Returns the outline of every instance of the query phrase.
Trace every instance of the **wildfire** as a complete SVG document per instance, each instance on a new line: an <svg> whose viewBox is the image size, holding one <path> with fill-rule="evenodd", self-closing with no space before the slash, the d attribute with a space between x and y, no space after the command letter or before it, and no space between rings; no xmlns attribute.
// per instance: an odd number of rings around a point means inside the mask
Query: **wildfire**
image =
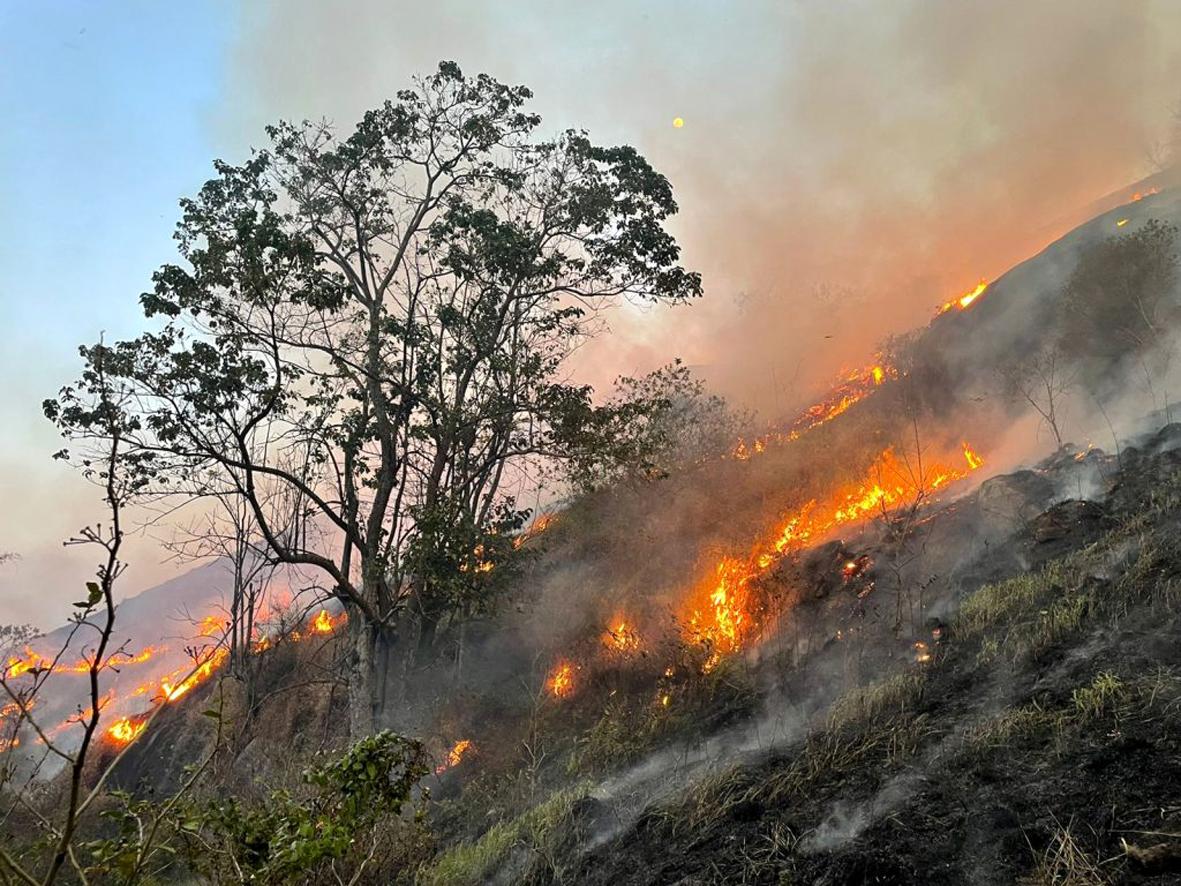
<svg viewBox="0 0 1181 886"><path fill-rule="evenodd" d="M962 451L968 466L968 469L973 471L984 465L984 460L976 453L973 450L967 442L963 440L962 445Z"/></svg>
<svg viewBox="0 0 1181 886"><path fill-rule="evenodd" d="M840 377L825 399L807 408L789 426L786 432L774 431L756 438L749 443L740 438L731 453L732 457L738 460L746 460L765 451L770 444L780 445L797 440L806 433L834 419L871 394L888 379L897 378L897 370L879 359L879 362L851 371Z"/></svg>
<svg viewBox="0 0 1181 886"><path fill-rule="evenodd" d="M160 696L167 702L172 702L184 695L196 686L208 679L217 668L221 666L229 654L227 648L219 647L209 655L200 664L178 683L172 683L176 678L176 673L160 682Z"/></svg>
<svg viewBox="0 0 1181 886"><path fill-rule="evenodd" d="M135 740L146 728L146 720L138 720L124 716L111 725L107 730L107 735L116 743L125 745Z"/></svg>
<svg viewBox="0 0 1181 886"><path fill-rule="evenodd" d="M222 616L214 615L209 615L202 619L199 625L199 632L201 636L208 637L218 637L225 633L228 628L229 624L228 620Z"/></svg>
<svg viewBox="0 0 1181 886"><path fill-rule="evenodd" d="M718 560L708 578L691 596L687 634L710 651L704 670L711 670L723 656L741 648L757 627L757 615L752 606L752 581L769 571L781 555L812 540L818 539L840 526L857 522L907 500L919 505L929 493L963 477L983 466L983 460L966 441L962 443L963 467L930 462L920 467L900 458L889 447L875 459L860 482L836 489L822 501L812 500L787 517L747 558L725 555ZM841 569L847 578L857 575L862 565L851 559Z"/></svg>
<svg viewBox="0 0 1181 886"><path fill-rule="evenodd" d="M988 286L987 281L981 280L975 288L965 293L959 297L943 304L939 309L938 314L942 314L954 309L965 310L983 294L987 290Z"/></svg>
<svg viewBox="0 0 1181 886"><path fill-rule="evenodd" d="M546 685L549 692L556 698L567 698L574 690L574 668L569 662L561 661L555 667L547 678Z"/></svg>
<svg viewBox="0 0 1181 886"><path fill-rule="evenodd" d="M928 644L922 641L916 641L913 646L916 663L924 664L930 661L932 656Z"/></svg>
<svg viewBox="0 0 1181 886"><path fill-rule="evenodd" d="M8 679L13 679L31 671L49 669L52 665L52 659L47 659L26 645L24 658L17 656L10 656L7 663L6 675Z"/></svg>
<svg viewBox="0 0 1181 886"><path fill-rule="evenodd" d="M311 623L310 629L312 633L325 634L329 634L333 633L337 625L337 621L328 613L326 609L321 609L314 618Z"/></svg>
<svg viewBox="0 0 1181 886"><path fill-rule="evenodd" d="M1130 202L1138 202L1146 197L1154 195L1160 192L1160 187L1153 187L1143 192L1138 191L1134 193Z"/></svg>
<svg viewBox="0 0 1181 886"><path fill-rule="evenodd" d="M457 742L448 753L444 761L437 766L435 770L436 774L439 774L458 765L469 752L474 750L474 743L469 739L464 739Z"/></svg>
<svg viewBox="0 0 1181 886"><path fill-rule="evenodd" d="M513 547L518 549L530 540L541 535L553 525L557 518L557 512L552 511L539 514L530 525L513 539Z"/></svg>
<svg viewBox="0 0 1181 886"><path fill-rule="evenodd" d="M634 627L628 624L625 619L616 619L613 626L609 626L603 634L603 644L612 651L623 653L630 653L638 650L640 646L640 638Z"/></svg>
<svg viewBox="0 0 1181 886"><path fill-rule="evenodd" d="M1117 220L1116 225L1118 227L1123 227L1129 223L1129 218L1124 218Z"/></svg>

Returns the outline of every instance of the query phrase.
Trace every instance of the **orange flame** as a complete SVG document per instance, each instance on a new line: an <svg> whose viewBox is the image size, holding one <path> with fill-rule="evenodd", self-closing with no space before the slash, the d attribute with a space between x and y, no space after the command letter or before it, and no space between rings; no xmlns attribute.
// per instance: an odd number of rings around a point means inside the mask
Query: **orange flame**
<svg viewBox="0 0 1181 886"><path fill-rule="evenodd" d="M194 670L176 684L172 682L177 677L176 673L160 682L160 695L165 702L172 702L184 695L196 686L208 679L218 667L222 665L229 653L225 647L218 647ZM185 667L182 672L191 670Z"/></svg>
<svg viewBox="0 0 1181 886"><path fill-rule="evenodd" d="M930 492L966 476L983 465L983 459L964 441L961 450L966 464L963 468L929 462L921 468L895 456L893 448L887 448L872 463L861 481L835 490L821 502L815 500L808 502L791 515L746 557L727 555L717 561L710 576L691 594L687 630L690 639L708 648L709 654L704 666L706 672L716 666L721 657L740 649L757 629L758 614L751 609L751 582L770 570L781 555L812 540L820 538L840 526L858 522L901 502L912 499L918 505ZM851 561L845 567L845 575L854 575L859 565Z"/></svg>
<svg viewBox="0 0 1181 886"><path fill-rule="evenodd" d="M336 624L331 616L326 609L321 609L311 623L311 629L313 633L330 634L335 630Z"/></svg>
<svg viewBox="0 0 1181 886"><path fill-rule="evenodd" d="M954 299L943 304L939 309L938 314L943 314L953 309L965 310L983 294L988 289L988 283L982 279L975 288Z"/></svg>
<svg viewBox="0 0 1181 886"><path fill-rule="evenodd" d="M558 514L554 511L550 511L538 515L530 525L513 539L513 548L519 548L530 540L546 532L556 521Z"/></svg>
<svg viewBox="0 0 1181 886"><path fill-rule="evenodd" d="M569 662L561 661L554 668L547 679L546 686L550 693L557 698L565 698L573 692L574 686L574 668Z"/></svg>
<svg viewBox="0 0 1181 886"><path fill-rule="evenodd" d="M976 453L973 450L967 442L963 440L962 445L962 450L969 470L976 470L984 464L983 459Z"/></svg>
<svg viewBox="0 0 1181 886"><path fill-rule="evenodd" d="M630 626L624 618L613 619L614 626L609 626L603 634L603 644L612 651L623 653L630 653L638 650L640 646L640 638L634 627Z"/></svg>
<svg viewBox="0 0 1181 886"><path fill-rule="evenodd" d="M34 670L44 670L52 666L52 661L26 646L24 658L16 656L9 656L6 674L8 679L13 679Z"/></svg>
<svg viewBox="0 0 1181 886"><path fill-rule="evenodd" d="M107 735L118 744L128 744L137 738L146 728L146 720L137 720L124 716L111 725L107 731Z"/></svg>
<svg viewBox="0 0 1181 886"><path fill-rule="evenodd" d="M463 760L464 756L474 749L474 743L469 739L464 739L457 742L448 753L444 761L437 766L435 770L436 774L439 774L458 765Z"/></svg>
<svg viewBox="0 0 1181 886"><path fill-rule="evenodd" d="M770 444L780 445L797 440L806 433L836 418L871 394L888 379L897 377L897 370L882 361L850 372L841 377L825 399L809 407L793 421L786 432L773 431L756 438L749 444L740 437L730 455L737 460L746 460L765 451Z"/></svg>

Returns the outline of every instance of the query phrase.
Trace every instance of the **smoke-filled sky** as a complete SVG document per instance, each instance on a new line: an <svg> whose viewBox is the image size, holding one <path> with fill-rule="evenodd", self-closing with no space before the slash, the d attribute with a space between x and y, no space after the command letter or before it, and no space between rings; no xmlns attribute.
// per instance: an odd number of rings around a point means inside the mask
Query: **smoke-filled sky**
<svg viewBox="0 0 1181 886"><path fill-rule="evenodd" d="M676 223L688 264L704 272L706 296L698 305L670 310L629 308L611 319L616 334L580 355L580 373L597 384L682 356L730 395L773 416L848 362L859 362L884 335L925 322L935 304L1000 273L1062 233L1090 202L1153 171L1172 133L1181 89L1181 8L1172 0L977 0L909 0L849 2L484 2L460 0L415 4L394 0L161 3L8 3L0 11L0 368L6 382L0 390L0 547L22 558L0 569L0 622L59 623L94 557L59 540L102 513L98 493L48 456L58 444L38 405L77 372L76 344L137 331L137 300L155 266L171 257L176 201L207 178L213 157L239 161L267 123L281 117L332 118L344 126L442 59L532 87L547 128L584 127L600 142L635 144L675 184L682 212ZM176 571L149 537L130 546L126 593L146 588Z"/></svg>

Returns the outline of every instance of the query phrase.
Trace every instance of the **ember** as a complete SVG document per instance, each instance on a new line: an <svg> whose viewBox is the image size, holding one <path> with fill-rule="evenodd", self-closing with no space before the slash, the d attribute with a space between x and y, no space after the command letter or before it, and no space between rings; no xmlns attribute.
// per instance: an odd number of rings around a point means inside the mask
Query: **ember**
<svg viewBox="0 0 1181 886"><path fill-rule="evenodd" d="M638 650L640 646L640 638L635 629L624 619L614 619L612 627L608 627L603 636L603 643L610 650L622 653L630 653Z"/></svg>
<svg viewBox="0 0 1181 886"><path fill-rule="evenodd" d="M573 666L568 662L562 661L551 672L546 682L547 689L555 698L565 698L573 692L574 686L573 678L574 672Z"/></svg>

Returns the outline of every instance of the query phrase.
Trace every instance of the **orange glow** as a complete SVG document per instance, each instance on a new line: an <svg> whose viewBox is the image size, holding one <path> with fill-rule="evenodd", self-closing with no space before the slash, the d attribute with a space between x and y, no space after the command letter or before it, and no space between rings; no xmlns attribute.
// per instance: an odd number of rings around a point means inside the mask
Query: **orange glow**
<svg viewBox="0 0 1181 886"><path fill-rule="evenodd" d="M807 408L790 425L787 431L774 431L756 438L749 444L743 439L739 439L731 453L731 457L742 461L764 452L769 445L781 445L797 440L806 433L834 419L871 394L888 379L897 377L897 370L881 361L874 364L849 372L840 377L825 399Z"/></svg>
<svg viewBox="0 0 1181 886"><path fill-rule="evenodd" d="M1137 202L1148 196L1154 195L1160 192L1160 187L1154 187L1142 192L1137 191L1133 194L1130 202Z"/></svg>
<svg viewBox="0 0 1181 886"><path fill-rule="evenodd" d="M975 288L965 293L959 297L943 304L937 313L942 314L953 309L964 310L974 302L987 290L988 286L987 281L981 280Z"/></svg>
<svg viewBox="0 0 1181 886"><path fill-rule="evenodd" d="M329 634L333 633L339 623L347 618L343 613L336 619L328 613L326 609L321 609L312 621L311 626L312 633Z"/></svg>
<svg viewBox="0 0 1181 886"><path fill-rule="evenodd" d="M640 646L640 638L634 627L629 625L626 619L620 618L612 620L612 626L608 627L603 636L603 643L610 650L622 653L630 653L638 650Z"/></svg>
<svg viewBox="0 0 1181 886"><path fill-rule="evenodd" d="M919 471L918 466L898 457L890 447L879 454L860 481L836 488L821 500L811 500L792 513L745 557L730 555L720 557L709 574L688 597L687 638L703 646L710 652L703 668L709 672L723 656L739 650L758 630L759 614L752 604L752 582L772 569L781 556L810 542L819 540L838 527L857 523L905 502L921 503L931 492L964 477L984 464L982 458L965 441L961 447L965 465L957 467L928 459ZM859 565L851 560L842 567L846 577L858 573Z"/></svg>
<svg viewBox="0 0 1181 886"><path fill-rule="evenodd" d="M546 685L549 692L556 698L567 698L574 690L574 668L569 662L563 661L558 663L547 678Z"/></svg>
<svg viewBox="0 0 1181 886"><path fill-rule="evenodd" d="M458 765L463 759L465 755L474 749L473 742L469 739L464 739L457 742L448 753L446 759L436 767L435 772L439 774Z"/></svg>
<svg viewBox="0 0 1181 886"><path fill-rule="evenodd" d="M108 728L107 735L118 744L128 744L139 736L146 727L146 721L133 719L125 716L119 719Z"/></svg>
<svg viewBox="0 0 1181 886"><path fill-rule="evenodd" d="M166 702L172 702L184 695L196 686L208 679L218 667L223 664L229 653L225 647L218 647L193 670L186 667L180 671L189 674L178 683L172 683L177 677L176 673L160 682L160 697Z"/></svg>
<svg viewBox="0 0 1181 886"><path fill-rule="evenodd" d="M965 440L962 444L962 450L969 469L974 471L984 464L983 460L977 453L976 454Z"/></svg>
<svg viewBox="0 0 1181 886"><path fill-rule="evenodd" d="M31 671L48 669L52 664L52 659L47 659L26 645L25 650L25 657L10 656L7 663L6 675L8 679L13 679Z"/></svg>

